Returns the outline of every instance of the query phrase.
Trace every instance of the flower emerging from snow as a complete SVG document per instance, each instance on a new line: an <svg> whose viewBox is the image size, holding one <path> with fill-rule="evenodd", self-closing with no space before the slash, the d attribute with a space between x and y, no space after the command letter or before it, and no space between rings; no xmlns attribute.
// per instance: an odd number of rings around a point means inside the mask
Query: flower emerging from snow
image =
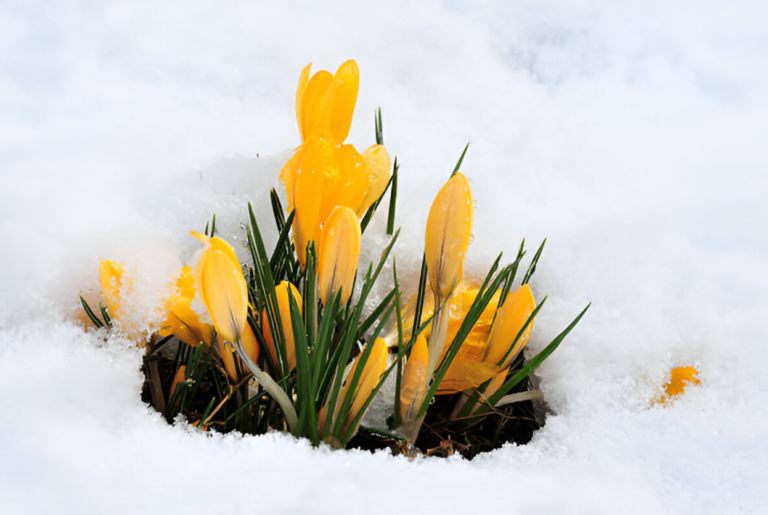
<svg viewBox="0 0 768 515"><path fill-rule="evenodd" d="M223 239L216 237L209 237L200 233L191 233L206 246L196 265L194 275L198 292L209 313L218 334L226 340L233 343L240 340L247 323L247 312L248 306L247 287L240 264L231 246Z"/></svg>
<svg viewBox="0 0 768 515"><path fill-rule="evenodd" d="M295 211L293 234L297 255L301 265L305 267L307 243L319 240L321 227L335 207L347 206L360 218L383 193L389 180L390 158L383 145L373 145L361 154L350 144L343 144L349 132L358 92L359 74L356 62L351 60L341 65L334 76L324 69L310 78L310 64L302 71L296 97L296 115L302 142L281 171L280 177L285 185L289 208Z"/></svg>

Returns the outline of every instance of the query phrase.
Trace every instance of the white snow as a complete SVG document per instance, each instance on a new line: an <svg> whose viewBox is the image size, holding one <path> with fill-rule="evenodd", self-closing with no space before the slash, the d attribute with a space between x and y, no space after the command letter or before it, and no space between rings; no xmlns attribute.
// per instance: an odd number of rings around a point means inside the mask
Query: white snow
<svg viewBox="0 0 768 515"><path fill-rule="evenodd" d="M469 2L393 2L377 6L353 2L9 2L0 5L0 464L0 513L235 513L482 513L490 509L519 513L761 513L768 511L768 345L764 319L768 306L767 166L768 102L768 9L759 2ZM416 275L429 203L448 176L466 141L472 142L463 169L471 182L476 203L474 236L465 270L483 274L499 250L512 255L524 236L530 248L549 237L533 286L537 298L550 295L529 347L538 351L591 300L594 307L538 373L551 414L530 445L504 448L469 462L458 459L409 461L382 453L333 452L278 434L260 437L212 436L166 422L140 401L140 354L118 338L105 342L70 323L81 290L95 287L100 257L121 260L135 273L146 299L160 298L175 269L190 260L197 246L188 230L199 230L214 212L224 234L239 237L247 200L269 221L268 191L298 137L294 115L295 86L302 66L333 70L347 58L356 58L361 70L361 90L350 139L360 150L373 143L373 111L383 108L386 146L402 162L398 218L404 234L396 252L403 280ZM702 382L668 408L649 408L672 366L697 365ZM377 256L383 217L366 237L367 256Z"/></svg>

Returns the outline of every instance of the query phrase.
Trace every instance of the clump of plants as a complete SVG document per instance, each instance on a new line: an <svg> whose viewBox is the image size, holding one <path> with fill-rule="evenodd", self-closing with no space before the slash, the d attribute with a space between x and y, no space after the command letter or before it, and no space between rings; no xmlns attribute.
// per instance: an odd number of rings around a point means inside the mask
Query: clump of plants
<svg viewBox="0 0 768 515"><path fill-rule="evenodd" d="M458 452L469 457L513 439L523 444L537 426L530 404L541 393L529 391L529 376L559 345L586 312L588 305L556 338L529 360L523 353L546 297L537 303L529 286L544 246L543 242L525 266L524 241L513 261L504 264L500 254L480 282L465 277L462 270L472 231L473 201L468 181L460 171L464 154L432 203L425 231L425 248L415 296L405 299L395 263L383 274L398 236L395 221L399 165L384 148L381 113L376 114L376 144L361 153L346 142L357 98L359 78L357 63L348 60L333 75L325 70L310 76L310 65L302 71L295 102L301 142L280 173L288 203L286 210L273 189L270 199L279 236L273 248L267 249L251 205L245 230L250 259L240 264L230 243L216 235L215 216L203 233L191 233L203 246L194 267L184 267L177 276L175 290L162 307L165 320L148 339L135 338L146 349L144 398L171 422L181 415L201 430L253 434L282 431L336 448L358 446L370 448L391 447L396 453L446 455ZM80 298L89 321L98 328L125 330L123 301L130 287L120 262L101 261L100 277L104 302L96 311ZM360 239L388 192L387 230L390 240L376 263L360 263ZM379 394L386 391L391 398L377 400L392 409L385 427L362 427L363 416ZM377 281L386 281L389 291L376 301L370 300ZM196 311L192 301L198 296L206 310Z"/></svg>

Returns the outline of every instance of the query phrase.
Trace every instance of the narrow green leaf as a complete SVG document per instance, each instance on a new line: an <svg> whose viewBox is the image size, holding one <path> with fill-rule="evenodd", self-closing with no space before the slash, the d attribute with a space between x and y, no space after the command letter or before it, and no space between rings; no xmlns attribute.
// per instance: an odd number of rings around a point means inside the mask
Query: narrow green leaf
<svg viewBox="0 0 768 515"><path fill-rule="evenodd" d="M291 321L294 338L296 359L297 384L296 401L299 413L298 430L299 434L307 435L314 445L319 445L317 413L314 400L315 394L313 387L312 373L309 360L309 349L306 336L306 330L298 304L292 293L288 293Z"/></svg>
<svg viewBox="0 0 768 515"><path fill-rule="evenodd" d="M387 224L387 234L392 235L394 231L395 219L396 204L398 180L399 165L398 162L397 157L395 157L391 182L390 199Z"/></svg>
<svg viewBox="0 0 768 515"><path fill-rule="evenodd" d="M469 146L469 143L467 143L456 165L454 170L451 175L452 178L460 169Z"/></svg>
<svg viewBox="0 0 768 515"><path fill-rule="evenodd" d="M100 319L96 316L88 304L82 296L80 296L81 303L87 315L97 328L101 328L105 326Z"/></svg>
<svg viewBox="0 0 768 515"><path fill-rule="evenodd" d="M535 254L523 279L522 284L527 284L530 280L536 270L536 266L540 257L547 240L546 241L546 237L542 242L540 246Z"/></svg>

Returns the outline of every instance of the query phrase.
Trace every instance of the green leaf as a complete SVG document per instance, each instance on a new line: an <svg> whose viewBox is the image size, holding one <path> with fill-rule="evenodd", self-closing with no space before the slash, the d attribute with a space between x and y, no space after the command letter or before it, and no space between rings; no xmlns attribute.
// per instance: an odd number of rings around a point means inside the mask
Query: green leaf
<svg viewBox="0 0 768 515"><path fill-rule="evenodd" d="M317 414L315 404L315 393L313 389L313 381L309 358L309 348L307 343L306 332L303 321L301 311L295 298L289 289L289 301L291 321L295 346L297 381L296 401L299 415L297 433L308 436L314 446L319 444Z"/></svg>
<svg viewBox="0 0 768 515"><path fill-rule="evenodd" d="M547 240L546 241L546 237L542 242L540 246L535 254L521 284L527 284L530 280L536 270L536 266L540 257Z"/></svg>
<svg viewBox="0 0 768 515"><path fill-rule="evenodd" d="M468 142L460 157L451 175L452 178L460 169L469 146Z"/></svg>
<svg viewBox="0 0 768 515"><path fill-rule="evenodd" d="M391 182L390 199L386 232L388 235L392 235L394 231L395 219L396 204L398 180L399 165L398 162L397 157L395 157Z"/></svg>
<svg viewBox="0 0 768 515"><path fill-rule="evenodd" d="M105 326L100 319L98 319L88 304L82 296L80 296L81 303L87 315L97 328L101 328Z"/></svg>

